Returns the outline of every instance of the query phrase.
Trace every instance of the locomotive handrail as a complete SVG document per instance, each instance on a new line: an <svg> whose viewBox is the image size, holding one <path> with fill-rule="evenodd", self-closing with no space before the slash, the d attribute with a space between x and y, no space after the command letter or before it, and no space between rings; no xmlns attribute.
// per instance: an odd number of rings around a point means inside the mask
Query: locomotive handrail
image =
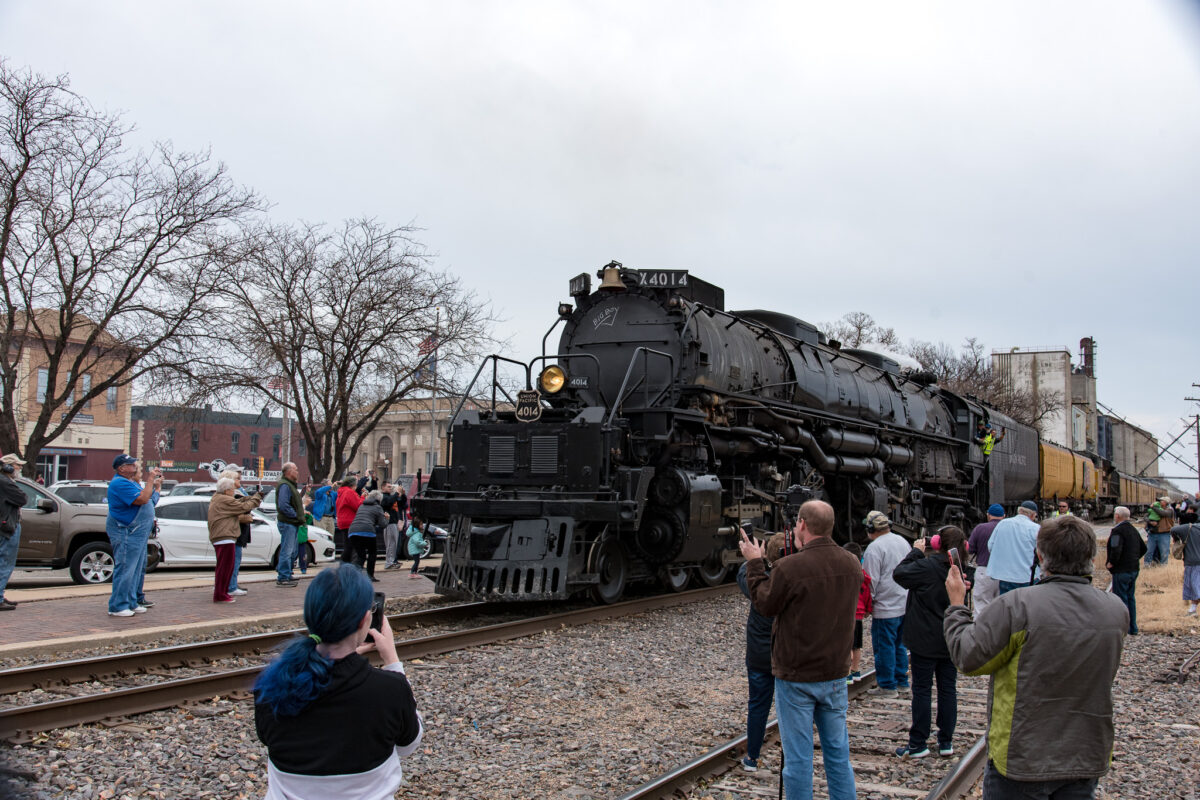
<svg viewBox="0 0 1200 800"><path fill-rule="evenodd" d="M562 353L551 356L543 355L532 359L530 363L530 367L537 363L551 359L589 358L596 363L596 388L604 405L608 407L608 402L600 381L600 376L601 364L598 357L592 353L577 353L561 354Z"/></svg>
<svg viewBox="0 0 1200 800"><path fill-rule="evenodd" d="M514 403L511 397L503 387L498 387L497 376L497 361L503 361L520 366L525 370L526 387L530 387L530 369L529 364L495 354L491 354L484 359L474 376L467 386L449 421L449 429L453 428L454 423L471 393L471 390L489 361L493 364L491 411L495 413L496 403L496 393L497 387L501 391L509 402Z"/></svg>
<svg viewBox="0 0 1200 800"><path fill-rule="evenodd" d="M560 323L565 321L566 318L560 316L550 327L547 331L542 340L542 348L541 352L544 359L546 356L546 342L549 336Z"/></svg>
<svg viewBox="0 0 1200 800"><path fill-rule="evenodd" d="M615 403L611 407L608 418L605 423L606 428L610 427L617 411L626 398L626 390L639 354L643 356L643 382L645 378L647 360L649 355L656 355L664 357L669 360L672 376L674 372L674 357L668 353L643 346L639 346L632 354ZM668 382L667 386L660 391L653 401L647 401L647 406L657 403L669 389L672 383Z"/></svg>

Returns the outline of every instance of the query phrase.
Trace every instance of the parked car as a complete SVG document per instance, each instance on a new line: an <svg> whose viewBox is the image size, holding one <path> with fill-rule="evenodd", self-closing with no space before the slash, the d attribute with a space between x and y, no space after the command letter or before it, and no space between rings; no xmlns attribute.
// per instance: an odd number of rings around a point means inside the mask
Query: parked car
<svg viewBox="0 0 1200 800"><path fill-rule="evenodd" d="M107 505L81 505L72 503L52 491L18 477L16 481L27 497L21 512L21 535L16 562L16 569L55 569L68 568L74 582L82 584L98 584L111 582L114 564L111 548L106 531ZM154 569L162 555L157 541L152 534L147 553L147 569Z"/></svg>
<svg viewBox="0 0 1200 800"><path fill-rule="evenodd" d="M107 507L107 499L108 481L63 481L50 486L49 490L69 503L85 505L99 505Z"/></svg>
<svg viewBox="0 0 1200 800"><path fill-rule="evenodd" d="M184 496L196 494L199 490L206 490L211 494L215 489L215 482L179 482L174 485L167 494L167 496Z"/></svg>
<svg viewBox="0 0 1200 800"><path fill-rule="evenodd" d="M163 549L162 566L214 566L216 562L215 551L209 539L207 523L208 507L212 493L162 498L156 509L159 531L158 540ZM243 551L242 565L275 565L280 543L278 525L256 510L252 513L251 542ZM332 560L335 556L332 537L324 530L316 526L309 526L308 563Z"/></svg>

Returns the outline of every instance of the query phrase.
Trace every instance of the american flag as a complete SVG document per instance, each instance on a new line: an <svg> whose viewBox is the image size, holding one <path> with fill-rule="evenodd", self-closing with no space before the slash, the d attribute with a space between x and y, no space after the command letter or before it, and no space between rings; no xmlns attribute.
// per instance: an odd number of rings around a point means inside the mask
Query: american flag
<svg viewBox="0 0 1200 800"><path fill-rule="evenodd" d="M285 380L281 377L277 377L270 380L267 385L269 389L278 390L282 389L286 386Z"/></svg>
<svg viewBox="0 0 1200 800"><path fill-rule="evenodd" d="M432 333L421 342L418 348L418 355L426 355L436 350L438 344L437 335Z"/></svg>

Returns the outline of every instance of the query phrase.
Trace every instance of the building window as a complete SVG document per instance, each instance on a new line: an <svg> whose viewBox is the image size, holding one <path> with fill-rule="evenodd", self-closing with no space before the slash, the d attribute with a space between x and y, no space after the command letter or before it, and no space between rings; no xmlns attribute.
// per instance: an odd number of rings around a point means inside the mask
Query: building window
<svg viewBox="0 0 1200 800"><path fill-rule="evenodd" d="M428 474L432 467L432 451L425 451L425 470Z"/></svg>
<svg viewBox="0 0 1200 800"><path fill-rule="evenodd" d="M195 452L199 450L200 442L200 431L192 429L191 434L191 451Z"/></svg>
<svg viewBox="0 0 1200 800"><path fill-rule="evenodd" d="M361 455L361 468L363 472L367 471L370 467L369 454L364 451Z"/></svg>
<svg viewBox="0 0 1200 800"><path fill-rule="evenodd" d="M281 442L281 437L278 433L272 436L272 457L278 458L282 459Z"/></svg>
<svg viewBox="0 0 1200 800"><path fill-rule="evenodd" d="M46 402L46 398L48 387L48 369L38 369L37 380L37 389L36 402L43 404Z"/></svg>
<svg viewBox="0 0 1200 800"><path fill-rule="evenodd" d="M259 434L253 433L250 437L249 453L253 455L257 455L258 449Z"/></svg>
<svg viewBox="0 0 1200 800"><path fill-rule="evenodd" d="M393 457L393 443L390 437L385 435L380 438L378 444L378 456L381 461L386 461L390 463Z"/></svg>
<svg viewBox="0 0 1200 800"><path fill-rule="evenodd" d="M174 449L175 441L175 428L164 429L164 452L171 451Z"/></svg>
<svg viewBox="0 0 1200 800"><path fill-rule="evenodd" d="M231 453L236 455L239 451L240 439L240 433L235 431L231 433Z"/></svg>
<svg viewBox="0 0 1200 800"><path fill-rule="evenodd" d="M81 376L81 386L83 398L82 409L87 410L91 409L91 398L88 396L92 389L92 376L89 374L85 374Z"/></svg>
<svg viewBox="0 0 1200 800"><path fill-rule="evenodd" d="M423 434L418 433L413 435L413 444L418 446L424 444L424 438Z"/></svg>
<svg viewBox="0 0 1200 800"><path fill-rule="evenodd" d="M114 412L117 410L118 398L118 388L114 386L108 388L106 395L106 410L109 412Z"/></svg>
<svg viewBox="0 0 1200 800"><path fill-rule="evenodd" d="M303 437L298 440L298 454L301 458L306 456L306 441Z"/></svg>
<svg viewBox="0 0 1200 800"><path fill-rule="evenodd" d="M400 463L399 472L403 474L407 473L407 453L403 451L400 455Z"/></svg>

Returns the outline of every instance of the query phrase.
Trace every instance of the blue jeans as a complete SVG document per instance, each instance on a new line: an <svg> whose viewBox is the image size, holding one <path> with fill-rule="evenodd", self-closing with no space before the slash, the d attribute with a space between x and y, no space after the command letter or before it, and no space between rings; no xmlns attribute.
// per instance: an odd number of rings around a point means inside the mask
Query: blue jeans
<svg viewBox="0 0 1200 800"><path fill-rule="evenodd" d="M19 546L21 529L19 522L12 536L0 543L0 601L4 600L4 592L14 568Z"/></svg>
<svg viewBox="0 0 1200 800"><path fill-rule="evenodd" d="M999 588L998 597L1016 589L1028 587L1032 584L1026 582L1022 583L1003 581L999 581Z"/></svg>
<svg viewBox="0 0 1200 800"><path fill-rule="evenodd" d="M920 749L925 747L930 733L932 691L935 674L937 682L937 710L938 746L949 747L952 743L957 720L956 668L950 658L929 658L913 653L911 657L912 665L912 725L909 732L909 748Z"/></svg>
<svg viewBox="0 0 1200 800"><path fill-rule="evenodd" d="M119 522L109 515L106 528L114 560L114 568L108 611L113 612L135 609L145 598L143 589L147 560L147 546L154 522L154 506L149 502L139 506L133 522L127 525Z"/></svg>
<svg viewBox="0 0 1200 800"><path fill-rule="evenodd" d="M820 739L829 800L853 800L856 796L854 775L850 764L848 734L846 723L847 701L847 684L843 678L821 682L791 682L775 678L778 719L784 753L783 782L788 800L810 800L813 796L813 726L815 722Z"/></svg>
<svg viewBox="0 0 1200 800"><path fill-rule="evenodd" d="M277 527L281 538L277 566L277 581L291 581L293 572L293 562L297 558L298 550L298 526L279 521Z"/></svg>
<svg viewBox="0 0 1200 800"><path fill-rule="evenodd" d="M902 642L904 616L885 619L873 619L871 629L877 684L885 689L908 688L908 665L907 652Z"/></svg>
<svg viewBox="0 0 1200 800"><path fill-rule="evenodd" d="M983 778L983 795L990 800L1093 800L1098 783L1099 778L1068 780L1044 781L1018 781L1002 776L989 758Z"/></svg>
<svg viewBox="0 0 1200 800"><path fill-rule="evenodd" d="M756 761L759 757L765 733L765 729L774 695L775 683L773 675L768 672L760 672L748 669L748 682L749 694L747 718L747 757Z"/></svg>
<svg viewBox="0 0 1200 800"><path fill-rule="evenodd" d="M237 581L244 548L235 545L234 554L234 564L233 571L228 588L229 593L240 588Z"/></svg>
<svg viewBox="0 0 1200 800"><path fill-rule="evenodd" d="M1166 533L1154 533L1148 534L1147 541L1147 549L1144 561L1145 566L1149 567L1156 563L1161 564L1167 564L1169 559L1170 551L1170 532Z"/></svg>
<svg viewBox="0 0 1200 800"><path fill-rule="evenodd" d="M1129 612L1129 634L1137 634L1135 587L1138 574L1137 572L1112 573L1112 591L1126 606Z"/></svg>

